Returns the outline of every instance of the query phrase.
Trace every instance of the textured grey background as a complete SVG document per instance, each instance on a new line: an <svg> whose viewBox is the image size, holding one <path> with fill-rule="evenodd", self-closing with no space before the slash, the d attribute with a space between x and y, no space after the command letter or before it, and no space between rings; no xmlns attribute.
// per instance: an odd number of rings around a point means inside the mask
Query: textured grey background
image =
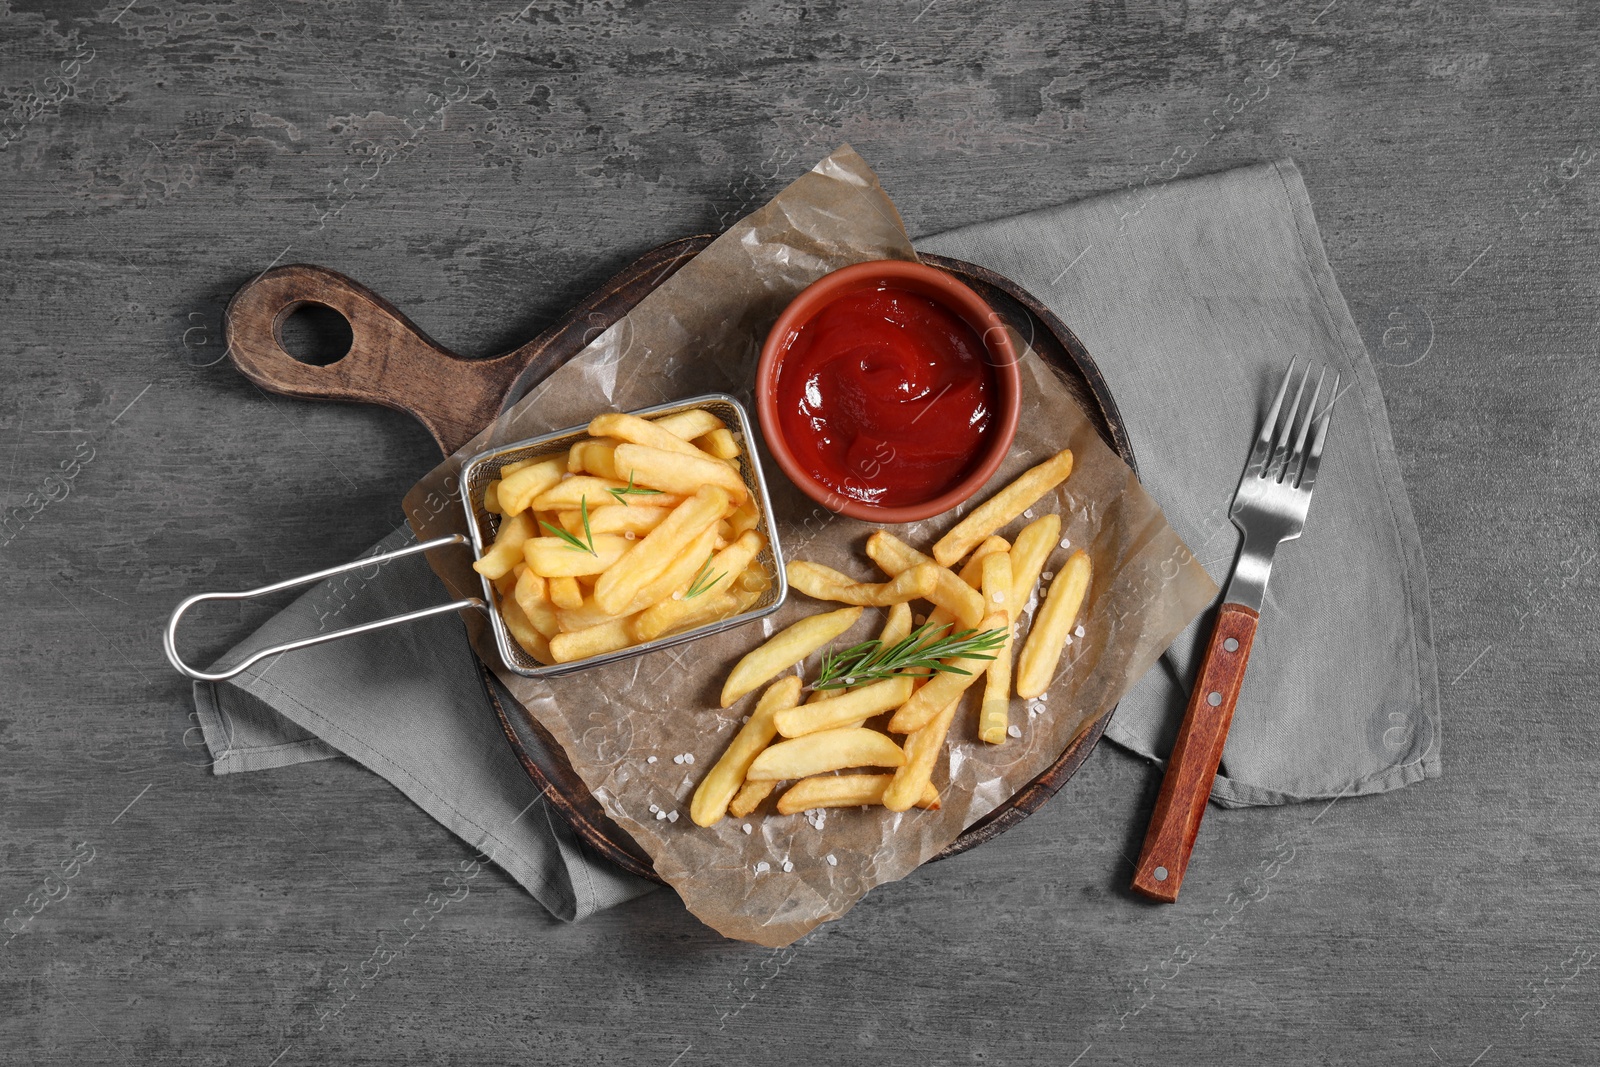
<svg viewBox="0 0 1600 1067"><path fill-rule="evenodd" d="M1600 1027L1596 682L1595 239L1598 8L1581 2L1136 3L636 4L218 3L11 3L0 18L0 493L0 916L0 1063L282 1063L423 1061L640 1064L937 1063L1570 1063L1592 1061ZM1375 354L1431 567L1444 696L1446 777L1379 799L1209 814L1181 905L1146 907L1123 892L1158 780L1151 768L1103 746L1049 807L995 843L876 891L846 920L779 954L720 941L662 892L570 928L495 872L447 885L468 852L385 783L344 761L214 779L190 733L188 687L163 662L158 624L177 599L200 588L237 588L351 556L396 525L398 497L433 460L431 441L401 414L266 397L219 361L219 314L230 292L275 260L324 263L366 281L456 351L490 354L524 340L651 243L723 225L847 139L876 166L915 235L1166 176L1174 147L1199 147L1187 174L1293 154L1304 168L1333 264ZM270 609L219 610L200 652L224 649ZM1262 98L1252 67L1292 49L1295 59Z"/></svg>

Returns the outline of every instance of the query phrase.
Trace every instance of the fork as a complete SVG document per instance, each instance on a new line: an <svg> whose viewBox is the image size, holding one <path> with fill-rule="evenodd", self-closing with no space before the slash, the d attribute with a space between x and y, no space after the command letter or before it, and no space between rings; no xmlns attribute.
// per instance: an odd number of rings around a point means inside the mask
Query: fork
<svg viewBox="0 0 1600 1067"><path fill-rule="evenodd" d="M1175 903L1218 768L1247 665L1277 547L1303 531L1339 384L1336 372L1328 406L1316 414L1327 369L1322 367L1309 403L1301 406L1312 369L1308 361L1287 411L1283 403L1294 375L1296 360L1292 360L1255 442L1229 512L1243 536L1240 551L1169 761L1131 884L1134 891L1157 901ZM1309 452L1305 446L1314 426Z"/></svg>

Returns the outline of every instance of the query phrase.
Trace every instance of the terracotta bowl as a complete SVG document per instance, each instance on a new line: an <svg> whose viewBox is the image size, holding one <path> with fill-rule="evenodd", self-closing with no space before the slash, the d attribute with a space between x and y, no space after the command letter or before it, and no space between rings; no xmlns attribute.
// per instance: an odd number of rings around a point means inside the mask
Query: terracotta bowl
<svg viewBox="0 0 1600 1067"><path fill-rule="evenodd" d="M1021 407L1021 381L1016 351L999 315L972 289L942 269L911 261L881 260L857 264L829 273L806 288L783 311L767 336L759 361L755 391L759 420L767 445L782 470L807 496L835 513L875 523L910 523L938 516L962 504L992 477L1013 444ZM847 293L880 288L895 288L926 297L958 315L982 340L996 381L996 411L979 455L959 482L939 495L915 504L883 506L848 497L816 479L797 460L786 439L778 415L777 384L781 362L807 323L824 307Z"/></svg>

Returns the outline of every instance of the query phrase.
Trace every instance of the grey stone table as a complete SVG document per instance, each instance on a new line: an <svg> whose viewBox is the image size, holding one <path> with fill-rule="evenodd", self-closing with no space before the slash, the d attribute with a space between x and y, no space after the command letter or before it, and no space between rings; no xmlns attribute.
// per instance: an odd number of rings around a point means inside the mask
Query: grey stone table
<svg viewBox="0 0 1600 1067"><path fill-rule="evenodd" d="M0 912L56 895L0 952L0 1063L914 1064L1581 1063L1600 1057L1597 579L1596 171L1600 8L1583 0L1339 0L677 4L364 2L12 1L0 19L0 485L7 521L0 548ZM1293 154L1305 170L1332 260L1376 358L1430 564L1445 713L1445 777L1384 798L1272 810L1212 811L1180 906L1148 907L1124 891L1159 778L1152 768L1103 745L1050 806L994 843L875 891L845 920L778 954L719 940L663 892L567 927L495 871L484 874L330 1023L335 976L351 973L468 852L379 778L344 760L217 779L194 741L187 688L162 659L158 624L182 594L237 587L347 558L396 525L399 496L433 460L425 432L398 413L266 397L221 361L220 310L235 287L278 260L324 263L373 285L455 350L489 354L523 341L645 247L728 223L845 140L874 163L915 235L1128 185L1204 134L1204 122L1283 41L1299 58L1195 160L1195 173ZM207 652L219 652L271 609L223 612ZM44 886L65 865L69 895Z"/></svg>

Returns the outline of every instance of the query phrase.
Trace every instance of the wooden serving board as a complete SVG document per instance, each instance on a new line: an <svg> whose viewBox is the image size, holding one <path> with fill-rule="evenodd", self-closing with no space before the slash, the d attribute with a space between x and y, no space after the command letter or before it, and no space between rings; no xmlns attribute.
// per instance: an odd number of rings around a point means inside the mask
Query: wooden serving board
<svg viewBox="0 0 1600 1067"><path fill-rule="evenodd" d="M715 239L701 234L662 245L640 256L538 337L503 355L477 359L460 357L434 342L387 300L340 273L310 265L284 265L263 273L234 294L224 318L227 349L241 373L265 390L291 396L378 404L411 414L427 428L447 457L584 347ZM1086 411L1103 438L1131 467L1136 464L1124 425L1101 374L1083 344L1062 321L1019 286L984 268L954 259L923 254L923 262L950 272L978 292L1045 360ZM479 664L486 693L521 764L584 843L625 870L658 881L648 857L602 810L543 727L502 689L486 666ZM955 854L995 837L1037 810L1070 778L1102 736L1110 711L1084 728L1047 770L957 838L936 859ZM282 346L282 326L290 315L307 304L327 307L347 319L353 336L347 355L325 367L300 362Z"/></svg>

